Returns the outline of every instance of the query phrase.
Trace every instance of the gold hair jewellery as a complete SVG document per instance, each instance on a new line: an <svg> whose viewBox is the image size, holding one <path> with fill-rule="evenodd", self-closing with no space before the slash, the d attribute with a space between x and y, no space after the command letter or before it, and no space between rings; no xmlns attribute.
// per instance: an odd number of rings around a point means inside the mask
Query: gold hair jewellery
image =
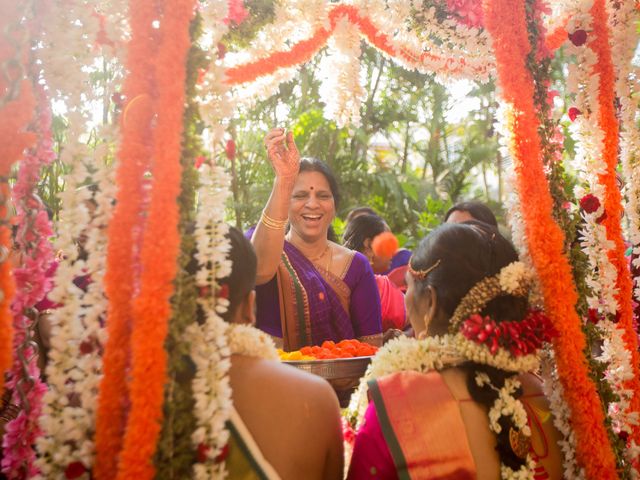
<svg viewBox="0 0 640 480"><path fill-rule="evenodd" d="M282 220L277 220L272 218L268 216L264 210L263 211L260 218L260 222L266 227L273 230L284 230L288 223L288 219Z"/></svg>
<svg viewBox="0 0 640 480"><path fill-rule="evenodd" d="M417 271L411 267L411 262L412 258L411 257L407 265L408 265L408 270L411 275L416 279L422 280L433 270L441 264L441 259L439 259L430 267L426 269Z"/></svg>

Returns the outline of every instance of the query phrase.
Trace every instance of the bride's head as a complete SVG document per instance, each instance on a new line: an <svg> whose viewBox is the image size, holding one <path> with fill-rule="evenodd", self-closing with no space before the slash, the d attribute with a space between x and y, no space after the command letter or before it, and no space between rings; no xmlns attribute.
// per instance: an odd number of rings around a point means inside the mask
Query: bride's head
<svg viewBox="0 0 640 480"><path fill-rule="evenodd" d="M496 228L478 221L471 221L458 224L444 224L423 239L413 253L407 278L408 286L405 302L408 315L416 335L439 335L447 333L450 329L450 320L459 304L472 287L485 278L498 274L502 268L518 260L518 255L509 241L502 236ZM525 315L528 304L525 298L508 295L501 295L489 302L480 313L489 316L497 322L522 319Z"/></svg>

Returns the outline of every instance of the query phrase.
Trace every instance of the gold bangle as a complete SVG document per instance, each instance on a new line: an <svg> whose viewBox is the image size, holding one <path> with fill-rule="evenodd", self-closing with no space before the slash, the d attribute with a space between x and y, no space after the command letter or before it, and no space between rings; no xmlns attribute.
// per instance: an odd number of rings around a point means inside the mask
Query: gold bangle
<svg viewBox="0 0 640 480"><path fill-rule="evenodd" d="M268 228L274 230L281 230L285 229L288 223L288 219L282 220L276 220L270 217L263 211L260 220L260 222Z"/></svg>

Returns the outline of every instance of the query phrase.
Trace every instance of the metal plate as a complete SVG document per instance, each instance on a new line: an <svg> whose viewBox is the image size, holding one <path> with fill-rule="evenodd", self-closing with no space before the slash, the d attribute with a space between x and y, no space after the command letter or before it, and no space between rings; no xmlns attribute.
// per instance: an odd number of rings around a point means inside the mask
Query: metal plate
<svg viewBox="0 0 640 480"><path fill-rule="evenodd" d="M293 366L301 370L318 375L328 380L335 379L349 378L358 379L363 376L369 363L370 363L372 356L338 359L314 360L292 361L283 361L283 363Z"/></svg>

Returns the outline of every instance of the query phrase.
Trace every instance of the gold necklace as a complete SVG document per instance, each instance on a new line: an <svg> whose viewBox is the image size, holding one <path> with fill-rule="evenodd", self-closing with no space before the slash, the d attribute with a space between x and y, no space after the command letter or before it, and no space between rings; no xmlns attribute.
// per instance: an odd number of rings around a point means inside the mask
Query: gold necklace
<svg viewBox="0 0 640 480"><path fill-rule="evenodd" d="M315 264L317 264L319 260L321 260L326 254L328 250L329 252L329 256L327 264L328 265L324 268L328 271L329 271L331 266L332 260L332 256L333 252L331 248L329 243L328 242L326 247L321 254L317 256L312 258L308 257L311 262Z"/></svg>

